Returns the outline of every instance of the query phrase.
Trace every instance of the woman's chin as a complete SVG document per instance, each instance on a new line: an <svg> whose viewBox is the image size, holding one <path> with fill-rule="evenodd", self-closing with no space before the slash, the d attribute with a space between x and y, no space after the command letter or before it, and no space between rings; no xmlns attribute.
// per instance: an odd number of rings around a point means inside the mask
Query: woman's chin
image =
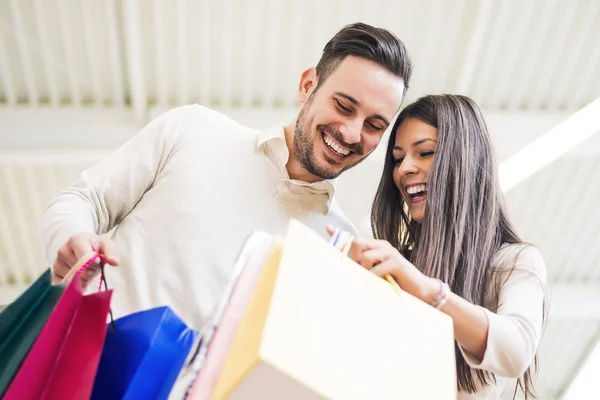
<svg viewBox="0 0 600 400"><path fill-rule="evenodd" d="M420 204L415 206L412 206L409 208L412 220L413 220L419 223L422 223L425 217L425 207L424 202Z"/></svg>
<svg viewBox="0 0 600 400"><path fill-rule="evenodd" d="M408 207L409 214L411 219L416 222L421 223L423 222L425 215L425 208L426 198L420 199L417 202L410 198L408 198L402 194L402 198Z"/></svg>
<svg viewBox="0 0 600 400"><path fill-rule="evenodd" d="M413 222L414 221L418 223L422 223L424 218L422 217L424 216L418 215L412 215Z"/></svg>

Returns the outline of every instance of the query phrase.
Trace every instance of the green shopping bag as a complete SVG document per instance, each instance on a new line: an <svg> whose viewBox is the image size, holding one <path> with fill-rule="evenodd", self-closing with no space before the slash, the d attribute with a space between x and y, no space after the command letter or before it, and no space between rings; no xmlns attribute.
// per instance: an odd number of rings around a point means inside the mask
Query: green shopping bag
<svg viewBox="0 0 600 400"><path fill-rule="evenodd" d="M51 285L51 272L49 268L18 298L2 310L0 314L0 361L0 397L2 397L21 365L49 317L65 288L65 284Z"/></svg>

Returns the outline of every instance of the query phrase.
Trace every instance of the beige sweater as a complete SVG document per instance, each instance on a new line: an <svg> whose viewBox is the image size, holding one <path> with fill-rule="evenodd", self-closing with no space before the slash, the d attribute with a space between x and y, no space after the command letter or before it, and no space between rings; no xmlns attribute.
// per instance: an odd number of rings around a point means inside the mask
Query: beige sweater
<svg viewBox="0 0 600 400"><path fill-rule="evenodd" d="M57 250L72 234L83 231L103 234L116 228L112 236L120 251L120 267L107 269L107 279L114 292L112 306L116 317L157 306L168 305L192 327L200 329L210 316L228 280L236 256L245 237L254 229L267 231L275 235L284 234L290 217L294 217L327 238L326 223L357 232L334 201L334 182L326 181L309 184L290 179L285 168L289 156L282 124L261 132L241 126L224 115L200 106L193 105L174 109L159 117L103 161L82 173L80 179L50 204L42 220L42 235L47 260L51 265L56 258Z"/></svg>
<svg viewBox="0 0 600 400"><path fill-rule="evenodd" d="M485 312L489 321L489 328L486 351L480 364L461 347L461 352L471 367L488 371L496 375L496 383L482 388L476 394L459 393L458 400L477 399L498 399L512 378L520 377L532 363L540 341L546 283L546 268L540 252L534 246L516 245L507 245L500 249L494 260L494 266L500 274L516 265L515 269L500 289L498 303L493 295L497 290L490 290L485 300Z"/></svg>

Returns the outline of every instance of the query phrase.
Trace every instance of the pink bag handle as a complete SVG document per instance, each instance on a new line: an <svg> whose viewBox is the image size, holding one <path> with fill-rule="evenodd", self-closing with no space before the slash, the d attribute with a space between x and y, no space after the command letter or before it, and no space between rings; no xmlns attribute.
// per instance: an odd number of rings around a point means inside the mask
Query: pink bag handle
<svg viewBox="0 0 600 400"><path fill-rule="evenodd" d="M96 252L93 256L86 261L76 272L75 275L79 278L87 268L92 265L97 258L100 258L100 265L101 279L99 284L98 291L102 290L102 285L104 282L105 290L107 290L107 288L104 271L105 257L102 253Z"/></svg>
<svg viewBox="0 0 600 400"><path fill-rule="evenodd" d="M100 258L101 270L105 261L104 255L98 252L92 251L87 253L82 257L76 263L63 278L62 283L67 283L71 281L75 275L76 276L80 277L86 269L92 265L97 258ZM101 286L97 289L100 290Z"/></svg>
<svg viewBox="0 0 600 400"><path fill-rule="evenodd" d="M90 257L87 255L83 257L78 262L71 270L71 273L66 275L64 281L70 280L73 275L72 271L76 271L74 273L75 277L79 278L84 272L88 268L94 263L96 259L100 258L100 269L101 277L98 289L98 291L102 290L103 283L105 290L108 290L108 287L104 270L104 266L106 262L104 255L98 252L94 252L92 256ZM116 328L111 308L109 309L111 324L114 332ZM77 266L82 263L80 267Z"/></svg>

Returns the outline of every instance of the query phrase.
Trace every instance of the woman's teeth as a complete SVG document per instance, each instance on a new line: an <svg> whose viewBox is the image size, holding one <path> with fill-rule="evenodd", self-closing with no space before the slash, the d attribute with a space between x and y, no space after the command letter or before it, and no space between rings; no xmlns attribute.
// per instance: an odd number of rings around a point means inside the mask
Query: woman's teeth
<svg viewBox="0 0 600 400"><path fill-rule="evenodd" d="M413 197L415 197L422 194L426 194L426 185L423 184L423 185L412 186L408 188L407 189L407 193Z"/></svg>

